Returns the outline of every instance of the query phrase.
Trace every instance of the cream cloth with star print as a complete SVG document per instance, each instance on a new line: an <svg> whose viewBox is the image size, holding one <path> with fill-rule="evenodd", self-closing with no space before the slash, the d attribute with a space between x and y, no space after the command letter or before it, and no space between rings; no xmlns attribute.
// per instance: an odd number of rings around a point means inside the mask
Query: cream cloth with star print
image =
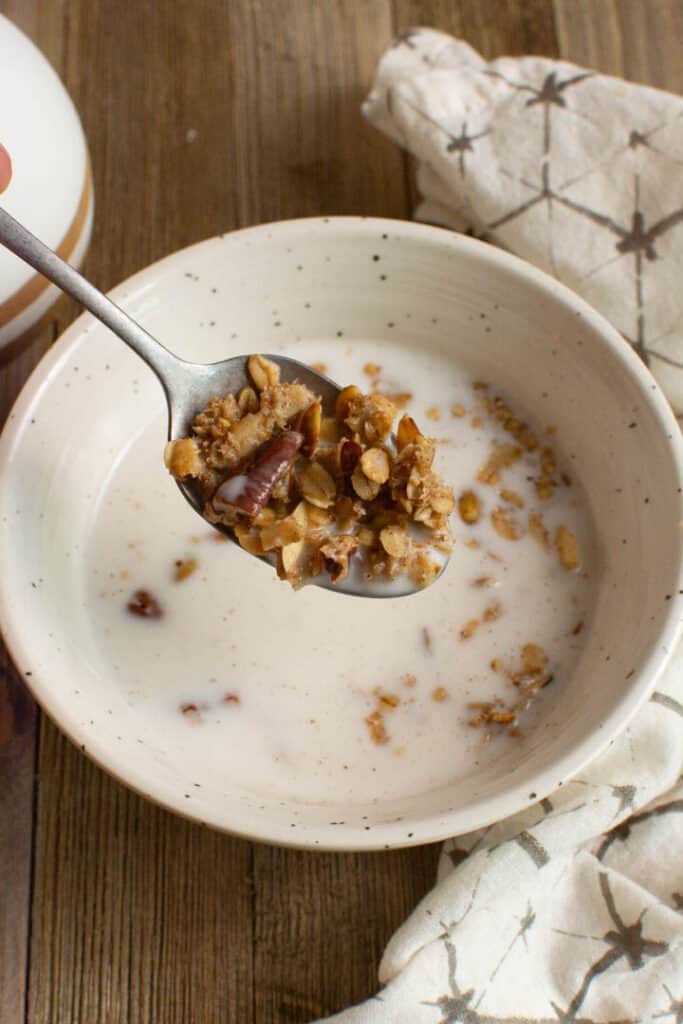
<svg viewBox="0 0 683 1024"><path fill-rule="evenodd" d="M376 997L333 1018L341 1024L611 1024L618 1022L683 1024L683 655L679 649L646 706L600 759L548 799L492 827L445 843L437 884L389 943L380 968L382 989ZM539 58L501 59L487 64L466 44L427 29L403 31L382 61L365 115L418 158L418 185L424 198L416 216L475 234L510 249L573 287L613 322L650 365L676 410L683 410L683 101L671 95L588 72L575 66Z"/></svg>

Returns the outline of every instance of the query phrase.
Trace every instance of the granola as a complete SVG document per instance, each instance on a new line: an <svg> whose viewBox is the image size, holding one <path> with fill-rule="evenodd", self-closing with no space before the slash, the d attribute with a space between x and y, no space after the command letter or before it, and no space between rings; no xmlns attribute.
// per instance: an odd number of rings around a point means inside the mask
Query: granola
<svg viewBox="0 0 683 1024"><path fill-rule="evenodd" d="M194 420L191 436L168 442L164 463L175 478L194 478L201 486L206 520L231 527L239 543L252 554L275 554L279 576L296 587L325 572L334 583L346 579L354 561L368 578L394 579L407 573L418 586L426 586L440 573L441 565L433 556L433 550L450 553L452 542L449 519L456 502L452 491L433 470L436 442L422 434L411 416L402 415L392 435L399 408L389 397L375 390L367 395L353 384L338 393L334 417L324 416L320 399L304 384L280 382L279 366L257 353L247 360L252 384L236 394L213 398ZM367 363L365 373L375 381L381 367Z"/></svg>

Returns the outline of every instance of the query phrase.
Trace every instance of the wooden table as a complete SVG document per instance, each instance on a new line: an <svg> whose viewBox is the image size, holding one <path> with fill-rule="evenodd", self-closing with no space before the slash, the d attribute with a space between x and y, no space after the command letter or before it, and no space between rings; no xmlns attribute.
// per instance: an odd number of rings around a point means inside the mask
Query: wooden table
<svg viewBox="0 0 683 1024"><path fill-rule="evenodd" d="M106 290L154 259L218 232L262 221L324 213L354 213L409 217L412 201L409 169L403 154L362 121L358 108L380 55L398 30L414 24L432 25L464 37L487 57L528 52L560 57L683 93L683 0L0 0L0 8L34 39L59 71L80 111L91 148L96 198L95 231L85 271ZM376 989L376 966L388 937L432 883L438 852L435 847L372 855L306 853L270 848L217 834L174 817L137 797L99 771L36 711L6 657L0 654L0 1024L175 1024L308 1021L367 997ZM78 312L65 303L32 347L0 371L0 421L39 356Z"/></svg>

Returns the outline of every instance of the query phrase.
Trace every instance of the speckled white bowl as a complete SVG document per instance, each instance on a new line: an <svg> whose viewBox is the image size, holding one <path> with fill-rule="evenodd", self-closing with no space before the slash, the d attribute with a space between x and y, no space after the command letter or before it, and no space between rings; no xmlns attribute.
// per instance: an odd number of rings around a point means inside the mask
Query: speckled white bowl
<svg viewBox="0 0 683 1024"><path fill-rule="evenodd" d="M104 452L124 445L164 401L154 376L118 341L86 315L77 320L42 362L23 391L0 442L0 620L15 661L41 705L84 751L119 779L167 807L216 827L268 841L332 848L367 849L424 843L483 826L548 794L604 749L648 696L678 637L681 606L681 443L676 422L650 374L614 329L569 290L501 250L442 230L414 224L358 218L326 218L267 225L208 240L151 266L115 290L113 297L178 354L208 361L263 345L268 337L313 338L330 345L342 325L345 338L395 339L434 352L457 351L544 422L554 422L589 496L601 551L597 603L576 670L522 758L484 764L477 775L410 798L366 806L335 803L298 805L295 831L290 807L267 794L245 794L207 766L199 787L191 788L202 765L189 766L154 722L136 715L93 646L81 557L111 464Z"/></svg>

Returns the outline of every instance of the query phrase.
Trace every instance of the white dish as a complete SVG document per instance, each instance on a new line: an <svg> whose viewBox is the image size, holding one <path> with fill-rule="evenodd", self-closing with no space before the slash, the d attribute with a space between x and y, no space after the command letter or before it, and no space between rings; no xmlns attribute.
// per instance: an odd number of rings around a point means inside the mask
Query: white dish
<svg viewBox="0 0 683 1024"><path fill-rule="evenodd" d="M44 55L8 18L0 15L0 93L6 100L3 110L2 143L11 155L13 166L13 179L0 200L4 208L68 261L77 266L82 262L90 239L93 211L93 193L87 146L78 114L62 82ZM25 341L59 298L59 290L4 248L0 248L0 359L6 358Z"/></svg>
<svg viewBox="0 0 683 1024"><path fill-rule="evenodd" d="M681 444L674 418L648 372L613 329L570 291L502 251L438 229L405 223L357 218L326 218L261 226L217 238L170 256L116 289L113 296L169 347L183 356L209 361L245 351L282 348L308 359L356 346L360 357L369 341L388 350L410 345L424 354L425 367L447 375L449 362L463 363L543 423L552 422L588 498L596 532L595 605L574 670L521 743L513 743L459 772L407 795L368 790L368 800L352 787L340 798L322 787L288 791L255 779L250 789L215 739L197 745L150 710L144 687L161 688L149 632L132 633L120 660L108 645L92 579L98 551L112 543L112 572L130 574L120 582L121 616L136 564L157 577L173 551L184 557L190 534L207 531L175 493L162 465L163 399L154 375L103 328L84 315L60 340L27 383L0 442L0 563L0 621L18 666L43 707L94 760L129 785L166 806L210 825L264 840L304 846L369 849L421 843L464 832L510 814L554 790L605 747L647 697L679 634L681 581ZM285 596L267 568L226 543L215 548L225 565L226 599L263 602L263 674L279 672L276 638L284 615L305 615L308 601L329 601L329 621L347 621L338 604L354 600L315 590ZM332 672L324 680L303 621L298 676L319 666L288 699L300 707L305 691L322 683L337 694L328 713L339 715L338 688ZM178 653L165 668L174 702L201 616L191 628L177 619ZM135 538L130 513L116 522L106 503L138 500L130 490L130 475L146 484ZM230 631L230 608L215 612L222 595L214 577L203 591L201 577L186 583L197 597L210 593L216 628ZM411 623L411 598L393 603L402 625ZM364 636L361 615L348 642L362 651ZM457 545L448 572L458 572ZM139 679L130 680L140 652Z"/></svg>

